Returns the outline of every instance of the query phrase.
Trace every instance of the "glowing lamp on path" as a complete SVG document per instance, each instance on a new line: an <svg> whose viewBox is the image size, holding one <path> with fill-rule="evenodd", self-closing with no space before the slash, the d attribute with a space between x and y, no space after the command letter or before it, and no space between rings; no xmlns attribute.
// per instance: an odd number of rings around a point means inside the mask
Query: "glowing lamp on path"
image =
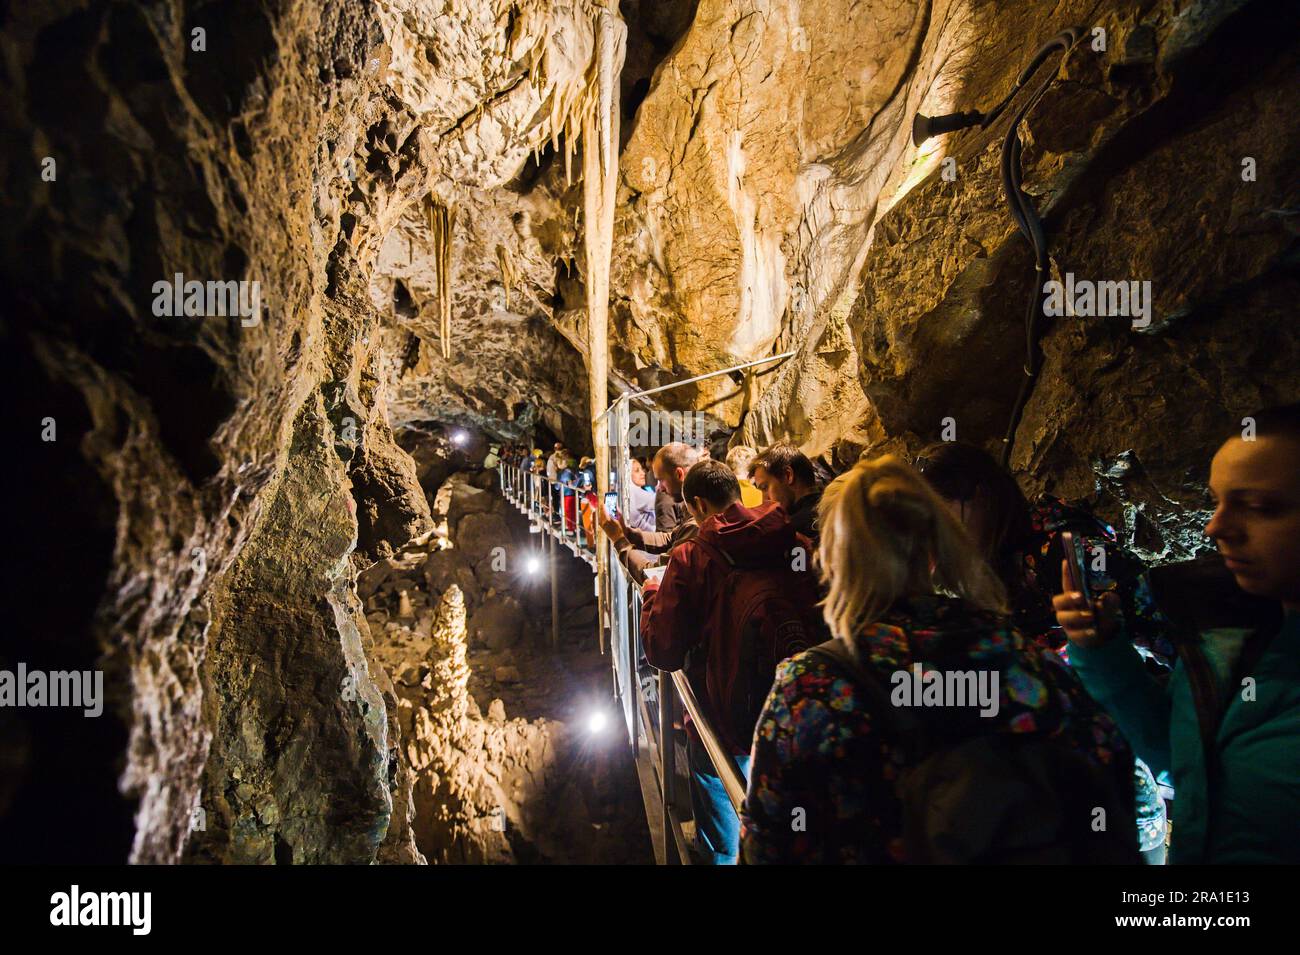
<svg viewBox="0 0 1300 955"><path fill-rule="evenodd" d="M457 429L452 432L450 440L453 445L457 447L462 447L468 442L468 435L462 430Z"/></svg>
<svg viewBox="0 0 1300 955"><path fill-rule="evenodd" d="M603 732L607 725L608 720L606 713L602 710L594 710L589 715L587 721L587 729L590 734L597 735Z"/></svg>
<svg viewBox="0 0 1300 955"><path fill-rule="evenodd" d="M531 575L536 575L541 571L542 565L541 559L535 555L527 558L525 565L525 571Z"/></svg>

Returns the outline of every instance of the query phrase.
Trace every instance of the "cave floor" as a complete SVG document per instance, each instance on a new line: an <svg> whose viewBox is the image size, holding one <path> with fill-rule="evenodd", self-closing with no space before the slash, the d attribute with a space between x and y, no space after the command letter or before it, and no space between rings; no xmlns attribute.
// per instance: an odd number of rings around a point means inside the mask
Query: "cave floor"
<svg viewBox="0 0 1300 955"><path fill-rule="evenodd" d="M515 635L493 635L494 650L482 637L469 638L466 654L471 713L494 721L519 720L547 726L563 745L564 801L579 797L590 836L572 857L519 858L524 861L648 864L653 860L635 766L612 700L610 658L597 647L594 603L583 603L562 609L559 648L550 646L549 606L535 618L534 625ZM392 567L376 591L366 596L367 616L374 641L373 655L395 681L408 690L419 682L413 675L434 650L430 621L435 605L420 567L442 545L436 535L427 535L407 545L387 561ZM604 730L594 733L588 728L595 712L605 714Z"/></svg>

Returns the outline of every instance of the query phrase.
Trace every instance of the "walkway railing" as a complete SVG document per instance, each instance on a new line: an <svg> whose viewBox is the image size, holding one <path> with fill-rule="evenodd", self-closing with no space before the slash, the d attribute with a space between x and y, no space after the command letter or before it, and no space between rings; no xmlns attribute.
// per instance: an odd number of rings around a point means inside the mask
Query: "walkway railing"
<svg viewBox="0 0 1300 955"><path fill-rule="evenodd" d="M503 494L558 546L565 546L595 570L600 566L595 548L606 547L607 586L596 590L605 597L600 612L609 634L614 691L634 753L657 863L662 864L691 863L689 767L685 759L684 718L688 716L735 810L740 812L746 789L745 777L701 706L684 672L657 671L645 663L640 632L642 589L619 560L607 538L596 529L594 542L582 522L583 498L595 490L562 483L504 461L498 467ZM623 394L596 423L611 422L611 486L618 492L621 513L630 513L628 426L630 402L654 393L787 358L791 352L642 392ZM553 640L558 636L557 580L553 552L551 562ZM571 515L566 504L568 493L576 494ZM597 529L598 515L592 514L592 528ZM600 499L593 499L594 509L604 506Z"/></svg>
<svg viewBox="0 0 1300 955"><path fill-rule="evenodd" d="M658 864L689 863L689 840L686 829L690 821L685 759L678 760L683 715L688 714L738 813L744 797L745 779L698 701L684 673L657 671L645 664L640 635L642 589L610 550L609 607L601 609L609 623L614 694L621 707L628 738L637 756L637 765ZM582 518L582 496L577 497L571 512L562 494L586 495L591 489L562 483L504 462L497 466L503 495L557 546L564 546L595 570L598 559ZM554 552L547 556L551 564L553 613L558 606ZM597 531L601 543L608 544Z"/></svg>

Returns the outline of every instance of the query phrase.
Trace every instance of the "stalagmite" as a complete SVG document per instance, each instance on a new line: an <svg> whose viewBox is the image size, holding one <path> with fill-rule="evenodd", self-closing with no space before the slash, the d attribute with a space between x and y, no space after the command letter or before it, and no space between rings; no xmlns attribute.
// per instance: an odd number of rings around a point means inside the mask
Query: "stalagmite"
<svg viewBox="0 0 1300 955"><path fill-rule="evenodd" d="M433 238L442 356L445 360L451 360L451 229L454 212L451 208L439 202L430 194L427 198L426 210L430 232Z"/></svg>

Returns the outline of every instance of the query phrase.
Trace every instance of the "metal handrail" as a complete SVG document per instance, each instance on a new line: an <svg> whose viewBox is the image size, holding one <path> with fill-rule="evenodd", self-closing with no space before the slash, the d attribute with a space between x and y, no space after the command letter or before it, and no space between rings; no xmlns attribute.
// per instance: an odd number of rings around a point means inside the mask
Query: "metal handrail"
<svg viewBox="0 0 1300 955"><path fill-rule="evenodd" d="M690 720L736 814L742 811L746 788L744 774L702 707L684 671L656 671L654 684L658 698L657 727L651 718L639 680L641 585L634 579L611 551L605 567L617 586L598 587L604 604L599 611L608 619L613 633L611 666L616 697L622 701L630 739L638 753L642 732L649 746L657 746L657 759L637 760L638 770L656 776L660 814L656 858L662 861L688 863L676 799L676 762L673 715L678 702ZM567 520L561 501L559 534L549 517L556 486L579 494L588 489L559 482L501 461L502 489L526 514L538 516L542 531L568 545ZM626 507L625 457L626 409L630 401L709 378L791 357L795 352L789 352L639 392L623 394L601 413L596 424L615 411L619 435L613 460L621 505ZM580 505L575 505L574 551L599 573L594 541L584 541ZM653 815L647 796L647 817ZM522 496L516 484L524 486Z"/></svg>
<svg viewBox="0 0 1300 955"><path fill-rule="evenodd" d="M733 755L721 743L716 731L704 715L684 672L679 670L670 673L673 685L686 711L690 715L708 755L722 782L727 795L738 816L742 809L746 791L745 780Z"/></svg>
<svg viewBox="0 0 1300 955"><path fill-rule="evenodd" d="M647 396L745 369L786 359L794 356L797 352L793 350L692 377L653 388L632 392L625 392L601 413L593 424L598 424L620 403Z"/></svg>
<svg viewBox="0 0 1300 955"><path fill-rule="evenodd" d="M579 557L590 563L595 559L594 540L589 540L582 523L578 499L591 489L578 484L554 481L544 475L526 470L502 460L497 465L503 491L509 489L512 493L506 495L526 514L537 517L542 525L549 523L544 518L555 518L552 493L558 490L575 497L575 517L571 521L561 504L558 515L560 534L551 534ZM543 486L547 490L544 498L542 493Z"/></svg>

